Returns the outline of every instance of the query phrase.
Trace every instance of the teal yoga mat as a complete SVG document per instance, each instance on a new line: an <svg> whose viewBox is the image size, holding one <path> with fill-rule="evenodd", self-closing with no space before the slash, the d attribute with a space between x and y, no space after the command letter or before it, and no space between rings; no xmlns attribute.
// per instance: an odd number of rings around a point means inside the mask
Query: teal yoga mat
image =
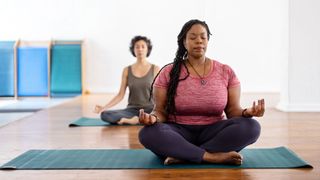
<svg viewBox="0 0 320 180"><path fill-rule="evenodd" d="M89 118L83 117L81 118L80 118L71 122L69 125L69 127L87 126L108 126L112 125L112 124L105 122L100 119L96 118Z"/></svg>
<svg viewBox="0 0 320 180"><path fill-rule="evenodd" d="M88 126L134 126L132 125L124 125L112 124L105 122L100 119L96 118L91 118L83 117L78 119L74 121L72 121L69 125L69 127L73 127Z"/></svg>
<svg viewBox="0 0 320 180"><path fill-rule="evenodd" d="M56 44L52 46L51 53L51 86L50 93L51 91L51 96L55 97L74 96L81 94L82 90L81 73L81 44Z"/></svg>
<svg viewBox="0 0 320 180"><path fill-rule="evenodd" d="M145 149L131 149L127 150L121 149L111 149L105 150L101 149L71 150L32 150L28 151L9 162L1 166L1 169L15 169L19 170L38 169L44 170L45 169L173 169L180 168L187 169L210 168L252 168L256 169L283 168L312 168L312 166L308 164L297 156L294 152L284 147L277 147L279 148L263 149L245 149L240 152L244 157L244 161L241 166L227 165L201 164L179 164L167 166L163 165L163 161L150 151Z"/></svg>

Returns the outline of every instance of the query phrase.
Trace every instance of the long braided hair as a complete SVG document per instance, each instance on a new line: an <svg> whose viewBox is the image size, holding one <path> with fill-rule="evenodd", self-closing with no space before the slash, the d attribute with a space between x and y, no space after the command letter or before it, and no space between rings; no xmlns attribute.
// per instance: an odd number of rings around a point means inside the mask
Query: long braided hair
<svg viewBox="0 0 320 180"><path fill-rule="evenodd" d="M176 92L179 82L185 80L189 75L190 74L185 62L185 58L186 58L188 54L187 50L184 45L184 42L186 38L187 33L191 28L194 25L199 24L203 26L206 30L207 31L208 41L211 34L209 28L205 21L201 21L196 19L194 19L185 23L180 32L177 38L178 47L173 63L170 63L161 68L161 69L154 79L152 85L151 84L150 98L152 97L153 85L155 80L158 76L162 69L169 65L173 64L172 70L171 70L170 74L170 78L167 91L166 108L166 110L165 108L167 114L172 114L175 116L176 109L175 104L175 100ZM179 80L182 64L187 70L187 75Z"/></svg>

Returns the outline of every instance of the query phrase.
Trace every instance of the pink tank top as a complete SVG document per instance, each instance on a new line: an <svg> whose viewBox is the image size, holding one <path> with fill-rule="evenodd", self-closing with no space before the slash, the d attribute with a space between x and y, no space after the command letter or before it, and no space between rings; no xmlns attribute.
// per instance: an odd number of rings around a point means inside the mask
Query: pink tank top
<svg viewBox="0 0 320 180"><path fill-rule="evenodd" d="M206 85L201 84L201 80L200 77L191 75L185 80L179 82L177 89L177 93L175 98L176 112L176 120L173 115L169 115L168 120L180 124L199 125L203 125L212 124L223 119L224 118L223 113L225 108L227 104L228 96L228 88L240 86L240 83L233 70L229 66L214 60L210 60L211 64L210 72L203 78L206 82ZM168 65L161 71L154 84L154 88L162 88L167 89L170 77L169 75L173 65ZM181 66L180 79L187 75L187 71L185 66Z"/></svg>

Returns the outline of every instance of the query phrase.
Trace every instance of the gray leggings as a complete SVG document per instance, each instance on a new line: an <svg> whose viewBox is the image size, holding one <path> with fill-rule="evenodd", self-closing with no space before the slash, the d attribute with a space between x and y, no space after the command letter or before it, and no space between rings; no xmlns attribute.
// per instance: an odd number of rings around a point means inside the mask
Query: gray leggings
<svg viewBox="0 0 320 180"><path fill-rule="evenodd" d="M101 119L106 122L113 124L115 124L122 118L131 118L135 116L139 116L139 111L140 109L144 109L145 112L149 113L153 110L153 106L148 106L150 107L128 107L125 109L115 110L111 110L103 111L100 115Z"/></svg>
<svg viewBox="0 0 320 180"><path fill-rule="evenodd" d="M260 125L256 120L249 118L237 117L226 120L223 120L211 125L185 125L173 123L156 123L152 125L143 127L139 133L139 139L142 144L157 155L163 158L168 157L172 157L198 163L202 162L204 153L206 152L225 152L236 151L238 152L247 146L255 142L258 138L260 134Z"/></svg>

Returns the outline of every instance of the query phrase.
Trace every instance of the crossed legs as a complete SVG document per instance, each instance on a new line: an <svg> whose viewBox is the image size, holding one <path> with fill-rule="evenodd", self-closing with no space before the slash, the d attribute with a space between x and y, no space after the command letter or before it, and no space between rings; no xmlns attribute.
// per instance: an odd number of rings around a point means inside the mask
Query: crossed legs
<svg viewBox="0 0 320 180"><path fill-rule="evenodd" d="M243 157L238 153L240 150L253 143L257 140L260 134L260 125L256 120L248 118L238 117L240 118L234 118L227 120L220 121L212 125L204 125L199 126L195 125L182 125L170 123L157 123L153 125L144 127L139 134L139 139L142 144L156 154L166 159L164 164L179 163L182 161L187 161L199 163L203 162L229 164L242 164Z"/></svg>

